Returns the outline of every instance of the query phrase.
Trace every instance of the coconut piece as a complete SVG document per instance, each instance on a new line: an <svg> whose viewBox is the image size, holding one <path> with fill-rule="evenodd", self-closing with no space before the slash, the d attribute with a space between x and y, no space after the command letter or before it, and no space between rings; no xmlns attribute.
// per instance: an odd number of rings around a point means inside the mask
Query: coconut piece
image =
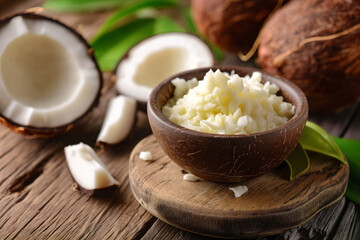
<svg viewBox="0 0 360 240"><path fill-rule="evenodd" d="M140 151L139 158L145 161L151 161L153 160L153 156L152 156L151 152L147 151L142 151L141 153Z"/></svg>
<svg viewBox="0 0 360 240"><path fill-rule="evenodd" d="M91 147L83 143L80 143L76 145L71 145L64 148L67 163L71 174L74 179L79 186L85 190L91 191L94 190L107 188L111 187L115 185L119 185L118 181L114 179L104 164Z"/></svg>
<svg viewBox="0 0 360 240"><path fill-rule="evenodd" d="M315 112L338 112L350 105L360 100L360 6L359 1L325 0L296 0L290 2L274 14L264 27L258 53L258 62L262 68L273 74L282 76L294 82L304 91L308 99L310 111Z"/></svg>
<svg viewBox="0 0 360 240"><path fill-rule="evenodd" d="M130 133L135 121L136 113L136 101L128 97L124 96L118 96L111 99L109 103L103 124L97 140L97 142L102 143L110 144L111 145L119 143L125 139Z"/></svg>
<svg viewBox="0 0 360 240"><path fill-rule="evenodd" d="M194 182L199 181L202 179L190 173L188 173L183 176L183 180L188 181Z"/></svg>
<svg viewBox="0 0 360 240"><path fill-rule="evenodd" d="M240 197L249 190L248 189L246 186L240 185L235 187L230 187L229 190L233 191L236 198Z"/></svg>
<svg viewBox="0 0 360 240"><path fill-rule="evenodd" d="M276 7L279 1L277 0L240 0L236 1L230 0L192 0L191 3L194 22L201 33L209 39L214 44L227 51L236 53L241 52L245 54L250 50L255 41L264 22L269 15Z"/></svg>
<svg viewBox="0 0 360 240"><path fill-rule="evenodd" d="M84 116L98 101L102 84L102 75L93 57L92 50L79 34L62 23L49 18L31 13L24 13L12 16L0 22L0 122L9 127L13 130L27 135L43 137L50 137L70 130L78 120Z"/></svg>
<svg viewBox="0 0 360 240"><path fill-rule="evenodd" d="M126 95L138 100L141 108L145 109L147 101L153 88L164 79L174 74L179 72L196 68L213 66L215 63L215 59L210 47L199 38L194 35L185 33L167 33L163 34L159 34L144 40L130 49L119 62L116 71L116 85L118 90L121 94Z"/></svg>

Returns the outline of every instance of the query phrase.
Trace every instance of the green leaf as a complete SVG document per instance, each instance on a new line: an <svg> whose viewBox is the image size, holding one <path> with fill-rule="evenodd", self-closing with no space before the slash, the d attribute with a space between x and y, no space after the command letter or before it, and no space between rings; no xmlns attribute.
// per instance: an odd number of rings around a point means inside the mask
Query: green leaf
<svg viewBox="0 0 360 240"><path fill-rule="evenodd" d="M305 128L299 142L300 142L305 150L310 151L317 152L334 158L340 161L345 164L347 164L343 157L341 150L329 134L322 128L313 122L307 121Z"/></svg>
<svg viewBox="0 0 360 240"><path fill-rule="evenodd" d="M161 16L155 19L154 31L154 34L158 34L170 32L185 32L185 30L171 18L166 16Z"/></svg>
<svg viewBox="0 0 360 240"><path fill-rule="evenodd" d="M345 155L347 157L350 169L350 180L351 180L356 184L360 186L360 141L348 139L333 137L333 138L342 151Z"/></svg>
<svg viewBox="0 0 360 240"><path fill-rule="evenodd" d="M178 0L142 0L142 1L134 3L117 11L112 15L108 19L103 25L91 42L91 44L94 49L96 59L102 71L106 71L113 70L117 63L124 54L128 50L137 43L146 38L159 33L170 32L184 32L184 29L169 17L158 15L159 13L153 10L154 8L165 7L173 7L178 5Z"/></svg>
<svg viewBox="0 0 360 240"><path fill-rule="evenodd" d="M76 12L97 11L102 10L109 9L120 6L127 2L127 0L72 0L49 0L44 3L43 7L51 9L55 11L66 12Z"/></svg>
<svg viewBox="0 0 360 240"><path fill-rule="evenodd" d="M131 47L142 40L155 34L167 32L180 31L184 31L179 25L170 18L163 16L164 17L138 19L131 22L102 35L93 42L92 43L96 59L102 71L109 71L113 70L120 59Z"/></svg>
<svg viewBox="0 0 360 240"><path fill-rule="evenodd" d="M191 8L189 7L187 8L186 8L181 11L181 15L185 23L185 25L188 31L194 34L199 35L200 35L193 21L191 14Z"/></svg>
<svg viewBox="0 0 360 240"><path fill-rule="evenodd" d="M285 161L289 167L290 173L290 180L292 180L298 176L304 173L308 170L310 165L310 161L308 156L306 152L300 143L298 143L294 150L290 154Z"/></svg>
<svg viewBox="0 0 360 240"><path fill-rule="evenodd" d="M360 205L360 186L356 185L355 183L350 180L349 180L347 188L345 193L345 197L349 199L358 205Z"/></svg>
<svg viewBox="0 0 360 240"><path fill-rule="evenodd" d="M114 28L121 24L121 22L125 23L124 18L128 17L142 9L146 8L150 8L154 7L158 8L163 7L173 7L178 5L177 1L171 0L149 0L145 1L142 1L128 6L120 9L112 14L101 27L92 41L94 41L100 37L101 35Z"/></svg>
<svg viewBox="0 0 360 240"><path fill-rule="evenodd" d="M126 51L134 45L144 39L152 35L154 31L155 20L151 18L144 18L135 20L125 25L115 29L101 36L95 41L92 44L94 51L96 59L102 71L109 71L114 69L117 63Z"/></svg>
<svg viewBox="0 0 360 240"><path fill-rule="evenodd" d="M217 47L211 44L210 43L210 47L214 53L216 58L219 63L222 62L223 58L223 53L220 48Z"/></svg>

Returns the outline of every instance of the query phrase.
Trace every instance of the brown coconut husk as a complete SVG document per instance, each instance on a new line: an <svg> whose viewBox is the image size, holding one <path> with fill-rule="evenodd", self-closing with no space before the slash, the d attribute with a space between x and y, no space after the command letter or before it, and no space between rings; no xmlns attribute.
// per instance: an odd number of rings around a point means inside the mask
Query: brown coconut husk
<svg viewBox="0 0 360 240"><path fill-rule="evenodd" d="M192 14L196 25L201 34L208 38L210 42L224 50L229 52L246 54L251 50L254 43L258 36L259 32L268 16L278 7L279 2L284 2L280 0L201 0L192 0L191 4L192 8Z"/></svg>
<svg viewBox="0 0 360 240"><path fill-rule="evenodd" d="M360 1L325 0L294 0L276 12L264 27L258 53L258 62L263 69L273 74L280 75L295 82L304 92L308 99L310 111L315 112L338 112L360 100Z"/></svg>

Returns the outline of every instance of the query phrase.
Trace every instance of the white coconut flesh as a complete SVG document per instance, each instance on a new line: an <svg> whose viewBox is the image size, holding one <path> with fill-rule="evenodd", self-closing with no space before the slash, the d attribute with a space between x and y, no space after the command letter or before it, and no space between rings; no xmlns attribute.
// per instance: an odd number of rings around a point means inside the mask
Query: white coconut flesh
<svg viewBox="0 0 360 240"><path fill-rule="evenodd" d="M116 144L124 140L129 134L134 124L136 113L136 102L134 99L124 96L118 96L111 99L109 103L102 127L98 137L97 141L109 144Z"/></svg>
<svg viewBox="0 0 360 240"><path fill-rule="evenodd" d="M119 185L118 181L114 179L104 164L91 147L83 143L80 143L76 145L71 145L64 148L67 163L72 176L77 183L83 188L89 190L101 189L109 187L115 185Z"/></svg>
<svg viewBox="0 0 360 240"><path fill-rule="evenodd" d="M95 101L100 86L99 75L94 62L88 54L87 49L81 41L78 36L60 24L44 19L29 19L18 15L0 28L0 111L2 115L18 124L26 126L51 128L65 125L75 120L84 114Z"/></svg>
<svg viewBox="0 0 360 240"><path fill-rule="evenodd" d="M116 70L117 78L117 87L119 92L132 97L143 102L147 101L153 88L159 83L174 74L187 70L203 67L209 67L214 65L214 57L209 47L200 39L194 35L182 33L169 33L165 34L160 34L149 38L141 42L129 50L127 57L121 60Z"/></svg>

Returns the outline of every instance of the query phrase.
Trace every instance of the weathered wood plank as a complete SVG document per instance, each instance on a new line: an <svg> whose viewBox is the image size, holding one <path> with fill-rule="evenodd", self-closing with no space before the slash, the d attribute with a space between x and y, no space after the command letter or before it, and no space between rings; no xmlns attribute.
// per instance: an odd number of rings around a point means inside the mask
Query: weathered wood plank
<svg viewBox="0 0 360 240"><path fill-rule="evenodd" d="M72 181L64 163L63 146L81 141L86 143L93 144L97 136L104 112L107 100L116 93L107 75L107 84L103 91L104 95L100 104L82 123L69 133L51 140L43 140L27 139L0 126L0 238L33 239L77 239L110 239L144 239L210 239L177 229L157 220L144 210L140 206L131 195L127 179L127 159L132 148L138 141L150 133L146 117L143 113L138 113L138 122L135 130L128 140L117 146L106 150L101 156L114 176L121 182L121 186L114 195L103 198L86 196L71 190ZM325 211L336 213L335 209L342 209L340 224L334 235L334 239L359 239L359 207L347 202L343 208L343 200L336 205L325 210L319 214L327 215ZM90 39L107 16L108 12L88 14L51 14L82 32L86 39ZM312 115L310 119L318 123L333 135L340 135L349 121L356 106L339 115L330 116ZM0 17L32 7L39 6L44 0L36 0L26 1L20 0L0 1ZM360 139L360 114L358 110L355 119L345 134L345 137ZM226 64L240 64L235 56L228 55L225 60ZM264 239L289 239L290 231L282 235L277 235ZM316 216L313 221L321 224L321 220ZM322 222L327 226L333 226L328 222Z"/></svg>
<svg viewBox="0 0 360 240"><path fill-rule="evenodd" d="M136 128L130 137L120 145L105 150L101 156L113 175L118 179L121 185L114 194L106 197L91 197L72 190L72 180L66 166L63 151L64 146L82 141L91 145L95 142L109 98L116 94L109 74L106 74L102 97L99 106L74 129L68 133L50 140L36 139L27 139L20 135L16 134L1 126L0 131L0 239L43 239L47 238L56 239L130 239L142 236L154 221L153 217L143 209L139 205L132 196L127 180L128 172L128 157L131 150L136 143L151 132L145 114L139 111ZM45 14L53 16L82 32L85 38L90 39L108 15L108 12L85 14L57 14L46 11ZM0 6L0 17L24 10L31 7L39 6L44 0L34 0L30 1L8 1Z"/></svg>
<svg viewBox="0 0 360 240"><path fill-rule="evenodd" d="M335 240L341 240L345 239L350 240L356 240L360 239L360 207L356 205L350 201L348 201L346 207L344 214L342 216L341 223L340 221L339 226L333 238Z"/></svg>
<svg viewBox="0 0 360 240"><path fill-rule="evenodd" d="M149 222L153 222L151 215L141 208L132 195L128 183L128 159L130 151L138 141L151 132L144 113L138 111L138 120L135 130L127 140L117 146L105 150L101 157L109 168L114 177L122 184L113 194L106 197L91 197L72 190L72 180L66 165L63 152L63 147L69 144L73 144L83 141L91 145L95 143L101 124L108 99L115 94L115 90L110 90L102 98L98 107L72 131L67 134L50 140L38 139L27 139L0 126L1 140L0 157L0 190L1 194L0 205L0 236L9 239L28 239L39 237L61 239L111 238L116 239L134 238ZM113 84L107 77L105 89L111 89Z"/></svg>
<svg viewBox="0 0 360 240"><path fill-rule="evenodd" d="M336 204L321 212L315 217L306 223L296 229L290 230L285 233L281 236L283 240L288 239L332 239L331 233L335 227L336 228L340 218L341 214L344 209L345 203L347 201L343 197L342 200Z"/></svg>
<svg viewBox="0 0 360 240"><path fill-rule="evenodd" d="M349 200L347 200L347 203L341 217L339 225L334 234L334 239L339 240L343 239L356 240L360 239L360 207ZM357 104L357 109L352 120L345 133L344 132L344 137L353 139L360 140L360 104Z"/></svg>
<svg viewBox="0 0 360 240"><path fill-rule="evenodd" d="M358 103L357 106L356 111L350 125L346 130L346 131L343 137L345 138L349 138L353 139L360 140L360 103Z"/></svg>
<svg viewBox="0 0 360 240"><path fill-rule="evenodd" d="M191 239L195 240L200 238L200 236L198 235L187 232L181 230L171 226L159 220L157 220L154 224L151 229L157 229L157 231L149 231L140 239L144 240L153 239L151 240L180 239L185 239L187 238L184 238L185 235L190 236L192 237L187 239ZM180 235L181 237L178 236Z"/></svg>

